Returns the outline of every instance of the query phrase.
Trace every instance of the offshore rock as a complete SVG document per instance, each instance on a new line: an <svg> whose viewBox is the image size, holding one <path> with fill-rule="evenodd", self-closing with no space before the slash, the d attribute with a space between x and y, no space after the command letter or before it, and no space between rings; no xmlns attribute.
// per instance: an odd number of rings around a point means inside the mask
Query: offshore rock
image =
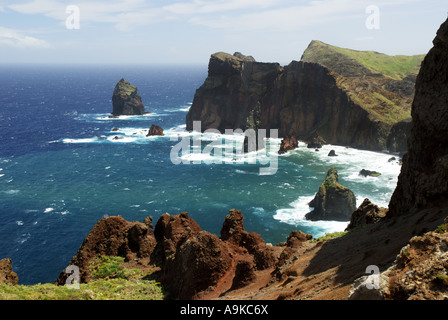
<svg viewBox="0 0 448 320"><path fill-rule="evenodd" d="M331 168L327 173L327 175L324 181L321 185L314 199L309 204L309 206L315 209L305 215L308 220L326 220L349 221L353 212L356 210L356 199L354 193L349 189L338 183L338 174L336 168Z"/></svg>
<svg viewBox="0 0 448 320"><path fill-rule="evenodd" d="M137 88L122 78L116 85L113 93L112 100L113 107L112 116L129 115L142 115L146 113L143 105L141 96L137 92Z"/></svg>
<svg viewBox="0 0 448 320"><path fill-rule="evenodd" d="M147 136L162 136L164 135L163 128L162 128L159 126L152 124L148 132Z"/></svg>
<svg viewBox="0 0 448 320"><path fill-rule="evenodd" d="M281 142L280 147L278 152L279 154L283 154L291 150L293 150L297 148L298 146L298 141L296 136L293 132L293 134L287 136L282 139Z"/></svg>

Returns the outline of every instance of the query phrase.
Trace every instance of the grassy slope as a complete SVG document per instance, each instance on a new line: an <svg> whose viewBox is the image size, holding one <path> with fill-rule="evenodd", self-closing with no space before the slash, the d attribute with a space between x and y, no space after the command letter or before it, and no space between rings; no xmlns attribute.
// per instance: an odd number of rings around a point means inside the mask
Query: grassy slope
<svg viewBox="0 0 448 320"><path fill-rule="evenodd" d="M308 61L321 59L324 54L330 58L333 52L342 54L354 60L372 72L382 74L396 80L401 80L408 75L413 74L417 74L420 68L420 65L425 55L418 55L408 56L400 55L392 56L372 51L360 51L342 48L326 44L319 41L313 41L308 49L304 53L302 59Z"/></svg>
<svg viewBox="0 0 448 320"><path fill-rule="evenodd" d="M93 281L79 284L79 288L67 286L60 286L49 283L32 285L20 285L0 284L0 300L162 300L167 297L161 284L153 280L149 280L151 271L138 269L127 266L123 257L102 256L97 258L90 266Z"/></svg>
<svg viewBox="0 0 448 320"><path fill-rule="evenodd" d="M401 96L385 89L385 83L387 82L403 80L407 75L417 75L424 55L405 56L403 55L393 56L371 51L359 51L347 49L329 45L319 41L313 41L304 53L302 57L302 61L319 63L325 66L332 71L353 76L345 76L339 80L338 85L346 90L352 101L364 108L373 118L390 125L411 117L410 111L410 102ZM383 76L372 76L379 74Z"/></svg>

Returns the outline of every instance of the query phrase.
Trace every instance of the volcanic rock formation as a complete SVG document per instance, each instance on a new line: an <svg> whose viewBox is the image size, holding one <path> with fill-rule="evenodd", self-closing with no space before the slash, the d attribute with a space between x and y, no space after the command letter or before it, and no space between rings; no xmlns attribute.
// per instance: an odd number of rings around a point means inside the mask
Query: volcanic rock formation
<svg viewBox="0 0 448 320"><path fill-rule="evenodd" d="M112 100L113 107L112 116L129 115L142 115L146 113L142 100L141 96L137 92L137 88L122 78L116 85L113 93Z"/></svg>
<svg viewBox="0 0 448 320"><path fill-rule="evenodd" d="M310 220L329 220L348 221L353 213L356 209L356 198L353 192L349 189L338 183L338 174L336 168L331 168L327 173L327 175L324 181L321 185L314 199L308 204L315 209L307 214L306 213L306 218Z"/></svg>

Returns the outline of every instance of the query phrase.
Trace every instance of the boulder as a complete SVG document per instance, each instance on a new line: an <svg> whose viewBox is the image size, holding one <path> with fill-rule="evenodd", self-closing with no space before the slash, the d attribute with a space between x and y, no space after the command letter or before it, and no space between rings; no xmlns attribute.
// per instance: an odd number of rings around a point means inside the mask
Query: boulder
<svg viewBox="0 0 448 320"><path fill-rule="evenodd" d="M335 150L331 150L328 155L329 156L333 156L331 157L337 156L337 153L336 155Z"/></svg>
<svg viewBox="0 0 448 320"><path fill-rule="evenodd" d="M384 219L387 213L387 209L379 207L371 202L367 197L363 202L353 213L349 224L346 229L346 231L351 230L359 226L363 225L376 223Z"/></svg>
<svg viewBox="0 0 448 320"><path fill-rule="evenodd" d="M113 107L112 116L116 117L122 115L142 115L146 113L142 100L141 96L137 92L137 88L122 78L116 85L113 93L112 100Z"/></svg>
<svg viewBox="0 0 448 320"><path fill-rule="evenodd" d="M359 173L359 175L366 177L369 176L373 177L377 177L381 175L381 173L375 171L365 170L367 169L362 169Z"/></svg>
<svg viewBox="0 0 448 320"><path fill-rule="evenodd" d="M162 128L159 126L152 124L148 132L147 136L162 136L164 135L163 128Z"/></svg>
<svg viewBox="0 0 448 320"><path fill-rule="evenodd" d="M353 212L356 210L356 199L354 193L349 189L338 183L338 174L336 168L331 168L327 173L327 175L324 181L321 185L315 197L309 204L309 206L315 209L305 215L308 220L326 220L349 221Z"/></svg>

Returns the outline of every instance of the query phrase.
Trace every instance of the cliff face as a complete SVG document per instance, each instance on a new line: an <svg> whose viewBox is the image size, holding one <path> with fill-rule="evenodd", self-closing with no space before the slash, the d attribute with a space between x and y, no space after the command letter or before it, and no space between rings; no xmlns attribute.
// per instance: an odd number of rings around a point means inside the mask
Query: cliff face
<svg viewBox="0 0 448 320"><path fill-rule="evenodd" d="M412 124L408 144L408 152L403 158L403 163L397 186L389 205L391 215L410 214L422 208L444 206L448 205L448 22L444 22L441 26L433 42L434 46L427 55L422 64L421 70L417 78L415 96L412 108Z"/></svg>
<svg viewBox="0 0 448 320"><path fill-rule="evenodd" d="M264 63L256 62L253 58L244 56L238 53L232 55L220 52L212 55L209 63L208 76L203 85L197 90L191 107L186 120L187 130L193 130L193 121L201 121L201 126L202 130L213 128L224 132L225 129L246 129L248 120L250 113L260 101L274 80L281 71L280 65L276 63Z"/></svg>
<svg viewBox="0 0 448 320"><path fill-rule="evenodd" d="M319 64L294 61L284 68L284 72L277 78L267 94L263 99L262 120L263 126L267 129L279 129L279 136L287 136L295 132L299 140L307 141L309 136L318 135L328 143L376 150L383 149L380 137L380 129L378 123L370 120L368 112L358 106L348 97L347 93L338 86L337 79L327 68Z"/></svg>
<svg viewBox="0 0 448 320"><path fill-rule="evenodd" d="M192 121L201 121L202 129L215 128L224 133L224 129L246 129L246 121L250 112L255 106L259 106L261 111L261 128L279 130L279 136L286 137L294 134L302 141L313 135L319 135L328 143L373 150L386 150L389 133L393 125L410 117L410 107L414 92L413 88L415 76L423 56L405 57L393 57L371 52L359 52L327 45L318 41L313 41L304 53L301 60L291 62L288 66L282 67L273 63L264 64L222 53L212 55L209 64L209 74L205 82L197 91L187 119L187 130L192 130ZM396 147L393 151L402 152Z"/></svg>

